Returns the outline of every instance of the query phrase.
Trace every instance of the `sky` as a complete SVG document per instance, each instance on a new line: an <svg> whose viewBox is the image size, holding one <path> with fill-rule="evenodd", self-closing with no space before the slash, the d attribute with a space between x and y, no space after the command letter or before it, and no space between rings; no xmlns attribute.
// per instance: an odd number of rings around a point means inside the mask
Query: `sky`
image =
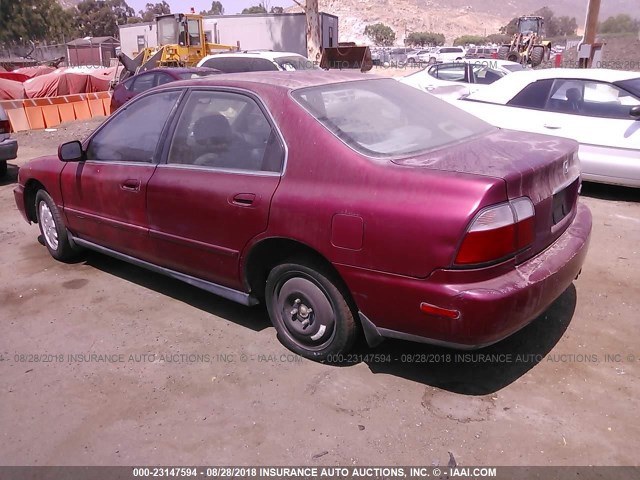
<svg viewBox="0 0 640 480"><path fill-rule="evenodd" d="M210 10L212 1L210 0L166 0L170 6L172 13L188 13L193 6L198 13L202 10ZM224 8L225 14L233 14L240 13L245 8L259 4L261 0L220 0ZM143 9L146 3L156 3L161 0L127 0L127 3L137 12ZM292 0L264 0L268 7L278 6L287 7L295 4Z"/></svg>

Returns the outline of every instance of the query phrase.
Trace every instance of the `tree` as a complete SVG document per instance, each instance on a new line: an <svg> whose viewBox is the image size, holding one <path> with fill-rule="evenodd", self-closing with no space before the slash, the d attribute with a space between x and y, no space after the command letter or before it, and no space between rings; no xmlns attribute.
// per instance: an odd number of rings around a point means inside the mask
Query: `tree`
<svg viewBox="0 0 640 480"><path fill-rule="evenodd" d="M72 38L76 34L73 25L74 14L73 9L66 10L61 7L56 0L34 0L8 1L0 0L0 43L7 44L25 44L32 41L37 42L41 41L58 42Z"/></svg>
<svg viewBox="0 0 640 480"><path fill-rule="evenodd" d="M199 13L202 15L224 15L224 8L221 2L216 0L213 0L211 6L212 7L208 10L203 10Z"/></svg>
<svg viewBox="0 0 640 480"><path fill-rule="evenodd" d="M284 12L284 8L279 6L272 6L269 13L274 14L283 14Z"/></svg>
<svg viewBox="0 0 640 480"><path fill-rule="evenodd" d="M129 18L134 17L134 10L127 4L125 0L84 0L77 5L77 12L75 16L75 23L79 36L109 36L118 37L118 25L127 24Z"/></svg>
<svg viewBox="0 0 640 480"><path fill-rule="evenodd" d="M516 16L509 21L509 23L499 29L500 34L504 34L505 35L510 36L514 35L517 31L517 27L518 19Z"/></svg>
<svg viewBox="0 0 640 480"><path fill-rule="evenodd" d="M408 35L405 39L405 44L411 46L439 46L445 44L445 36L442 34L433 32L425 31L423 32L413 32Z"/></svg>
<svg viewBox="0 0 640 480"><path fill-rule="evenodd" d="M597 29L599 33L638 33L640 29L640 20L636 19L637 20L632 19L628 14L620 14L615 17L611 16L599 24Z"/></svg>
<svg viewBox="0 0 640 480"><path fill-rule="evenodd" d="M243 9L241 13L244 14L260 14L267 13L267 11L265 7L261 4L258 5Z"/></svg>
<svg viewBox="0 0 640 480"><path fill-rule="evenodd" d="M575 35L578 27L578 25L575 17L562 16L557 18L557 35L562 36L568 36Z"/></svg>
<svg viewBox="0 0 640 480"><path fill-rule="evenodd" d="M495 34L491 34L487 36L487 40L489 43L496 44L502 44L507 43L511 41L511 37L508 35L497 33Z"/></svg>
<svg viewBox="0 0 640 480"><path fill-rule="evenodd" d="M293 0L298 6L302 8L305 13L306 27L307 51L307 56L310 61L315 62L319 64L321 59L321 44L320 21L318 0L306 0L305 5L303 5L297 0Z"/></svg>
<svg viewBox="0 0 640 480"><path fill-rule="evenodd" d="M391 46L395 43L396 35L392 28L384 24L380 23L365 26L364 34L372 40L376 46Z"/></svg>
<svg viewBox="0 0 640 480"><path fill-rule="evenodd" d="M169 4L164 0L160 3L147 3L144 10L140 10L139 13L140 16L144 22L153 22L156 15L170 14L171 12Z"/></svg>
<svg viewBox="0 0 640 480"><path fill-rule="evenodd" d="M488 38L480 35L465 35L458 37L454 40L453 45L456 46L464 46L469 44L480 45L487 44Z"/></svg>

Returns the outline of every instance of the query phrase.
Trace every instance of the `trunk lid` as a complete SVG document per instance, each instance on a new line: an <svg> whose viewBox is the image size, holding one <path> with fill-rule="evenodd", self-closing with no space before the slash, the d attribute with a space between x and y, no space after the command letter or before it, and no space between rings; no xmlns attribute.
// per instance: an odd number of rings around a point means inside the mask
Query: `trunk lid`
<svg viewBox="0 0 640 480"><path fill-rule="evenodd" d="M575 215L579 185L580 166L577 158L578 142L557 137L504 130L496 130L491 133L462 143L417 156L392 160L398 165L501 178L505 183L507 198L512 199L525 196L533 202L535 209L535 239L533 245L515 258L517 262L523 261L542 251L560 236L568 226Z"/></svg>

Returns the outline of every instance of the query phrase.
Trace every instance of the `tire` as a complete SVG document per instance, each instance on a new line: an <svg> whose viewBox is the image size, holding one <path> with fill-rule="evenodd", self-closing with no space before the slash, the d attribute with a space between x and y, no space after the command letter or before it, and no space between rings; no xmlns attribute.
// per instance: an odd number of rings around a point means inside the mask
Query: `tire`
<svg viewBox="0 0 640 480"><path fill-rule="evenodd" d="M532 48L531 55L531 63L532 67L535 67L539 66L542 62L544 57L545 49L543 46L535 46Z"/></svg>
<svg viewBox="0 0 640 480"><path fill-rule="evenodd" d="M430 57L428 63L428 64L432 65L430 64L435 64L436 62L436 58L434 57Z"/></svg>
<svg viewBox="0 0 640 480"><path fill-rule="evenodd" d="M3 178L7 173L8 168L7 163L6 161L0 161L0 178Z"/></svg>
<svg viewBox="0 0 640 480"><path fill-rule="evenodd" d="M291 261L274 267L268 275L265 292L265 298L269 315L277 333L278 338L282 344L295 353L313 360L334 362L331 356L348 352L357 337L357 327L353 310L349 307L348 296L330 270L313 262L303 261Z"/></svg>
<svg viewBox="0 0 640 480"><path fill-rule="evenodd" d="M520 53L515 50L511 50L507 55L506 60L514 62L519 63L521 59L521 57Z"/></svg>
<svg viewBox="0 0 640 480"><path fill-rule="evenodd" d="M42 189L37 192L35 200L36 213L39 227L41 232L44 244L53 258L57 260L65 262L70 260L77 256L78 250L73 247L69 241L67 230L59 211L50 195Z"/></svg>
<svg viewBox="0 0 640 480"><path fill-rule="evenodd" d="M509 46L501 46L498 50L498 54L497 52L498 59L502 60L506 60L509 52Z"/></svg>

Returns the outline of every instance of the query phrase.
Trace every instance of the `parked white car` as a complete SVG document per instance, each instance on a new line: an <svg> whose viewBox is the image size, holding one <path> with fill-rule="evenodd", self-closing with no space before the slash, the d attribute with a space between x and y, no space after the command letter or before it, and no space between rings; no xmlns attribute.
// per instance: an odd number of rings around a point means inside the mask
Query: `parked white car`
<svg viewBox="0 0 640 480"><path fill-rule="evenodd" d="M448 95L453 92L457 92L457 97L470 94L489 85L510 73L523 70L523 66L518 63L504 60L486 59L471 59L456 62L432 65L417 72L408 75L399 79L403 83L433 94L437 96ZM454 86L461 87L457 89L443 88Z"/></svg>
<svg viewBox="0 0 640 480"><path fill-rule="evenodd" d="M434 51L430 53L429 58L429 63L442 63L451 62L464 59L466 52L463 47L437 47Z"/></svg>
<svg viewBox="0 0 640 480"><path fill-rule="evenodd" d="M296 53L288 52L260 51L243 51L245 52L222 53L207 56L198 62L197 66L217 69L225 73L234 73L256 71L290 71L314 69L319 67L305 57Z"/></svg>
<svg viewBox="0 0 640 480"><path fill-rule="evenodd" d="M573 139L580 143L579 153L584 180L601 183L640 187L640 73L636 72L601 69L546 69L513 73L463 99L454 101L456 105L498 127L535 133L543 133Z"/></svg>
<svg viewBox="0 0 640 480"><path fill-rule="evenodd" d="M425 63L429 62L431 55L435 50L435 47L427 47L422 49L418 49L411 53L407 57L407 63Z"/></svg>

